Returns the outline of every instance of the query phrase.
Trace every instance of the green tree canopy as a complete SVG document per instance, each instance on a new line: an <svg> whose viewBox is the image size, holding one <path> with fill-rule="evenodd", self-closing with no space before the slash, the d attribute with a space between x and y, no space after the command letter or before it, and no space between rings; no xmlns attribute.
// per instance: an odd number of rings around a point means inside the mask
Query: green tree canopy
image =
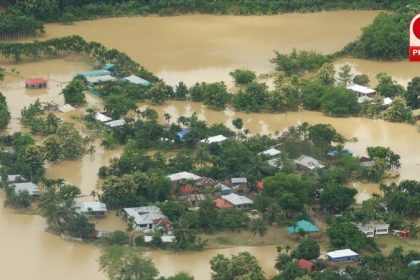
<svg viewBox="0 0 420 280"><path fill-rule="evenodd" d="M236 69L228 74L231 76L232 76L235 81L236 84L238 85L242 85L247 84L255 80L256 79L256 75L253 71L245 69Z"/></svg>
<svg viewBox="0 0 420 280"><path fill-rule="evenodd" d="M248 252L242 252L237 255L233 255L230 259L224 256L219 254L211 259L210 263L212 271L211 280L238 280L242 279L251 280L264 280L266 279L262 270L258 263L257 259Z"/></svg>
<svg viewBox="0 0 420 280"><path fill-rule="evenodd" d="M10 112L9 112L6 100L4 95L0 92L0 130L5 129L7 126L11 118Z"/></svg>
<svg viewBox="0 0 420 280"><path fill-rule="evenodd" d="M328 115L340 117L346 116L357 113L359 111L359 107L356 96L352 93L341 87L331 87L325 93L322 98L321 108L324 113Z"/></svg>
<svg viewBox="0 0 420 280"><path fill-rule="evenodd" d="M292 252L291 256L296 259L303 259L310 260L317 259L320 255L320 247L317 241L314 240L307 237L301 240L296 250Z"/></svg>

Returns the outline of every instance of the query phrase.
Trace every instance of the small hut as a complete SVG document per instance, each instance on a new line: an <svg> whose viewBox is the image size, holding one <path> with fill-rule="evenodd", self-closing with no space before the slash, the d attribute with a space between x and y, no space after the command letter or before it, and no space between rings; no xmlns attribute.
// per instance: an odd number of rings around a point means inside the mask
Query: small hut
<svg viewBox="0 0 420 280"><path fill-rule="evenodd" d="M46 88L48 83L48 80L43 78L33 78L25 81L26 88Z"/></svg>

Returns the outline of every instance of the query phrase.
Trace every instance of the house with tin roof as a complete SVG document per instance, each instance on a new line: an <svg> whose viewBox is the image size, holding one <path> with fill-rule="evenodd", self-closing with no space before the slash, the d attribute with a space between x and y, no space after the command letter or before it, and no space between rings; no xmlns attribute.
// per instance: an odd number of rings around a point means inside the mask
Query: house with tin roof
<svg viewBox="0 0 420 280"><path fill-rule="evenodd" d="M216 143L220 143L228 139L228 138L222 135L217 135L215 136L209 137L205 139L200 140L201 143L209 144Z"/></svg>
<svg viewBox="0 0 420 280"><path fill-rule="evenodd" d="M182 172L174 173L167 176L172 182L177 182L187 180L196 181L200 179L201 177L192 173L184 171Z"/></svg>
<svg viewBox="0 0 420 280"><path fill-rule="evenodd" d="M358 260L358 256L360 255L350 249L343 249L341 250L337 250L328 252L327 255L329 260L336 263L347 262L353 262Z"/></svg>
<svg viewBox="0 0 420 280"><path fill-rule="evenodd" d="M303 155L300 156L300 157L294 160L294 162L300 170L306 170L313 171L311 170L322 169L326 167L321 163L321 162L316 159L309 156Z"/></svg>
<svg viewBox="0 0 420 280"><path fill-rule="evenodd" d="M318 237L320 234L320 229L314 224L306 220L301 220L297 222L292 226L288 227L287 228L288 233L292 236L292 238L300 237L301 234L307 234L311 237Z"/></svg>
<svg viewBox="0 0 420 280"><path fill-rule="evenodd" d="M96 201L90 201L86 202L76 202L75 205L75 210L80 214L91 216L100 217L102 217L106 215L107 209L106 205L107 204Z"/></svg>
<svg viewBox="0 0 420 280"><path fill-rule="evenodd" d="M37 185L31 182L26 182L24 183L13 183L12 186L14 186L14 189L16 193L26 191L32 196L38 196L42 193L41 192Z"/></svg>
<svg viewBox="0 0 420 280"><path fill-rule="evenodd" d="M231 193L227 195L222 195L221 198L222 199L227 202L231 204L234 208L243 209L249 209L252 207L253 203L253 201L247 197L246 196L242 196L234 193Z"/></svg>
<svg viewBox="0 0 420 280"><path fill-rule="evenodd" d="M127 217L133 217L134 221L134 229L137 231L141 231L146 233L149 232L153 232L160 229L168 230L172 224L166 216L161 212L160 208L153 206L144 206L142 207L126 208L122 209Z"/></svg>

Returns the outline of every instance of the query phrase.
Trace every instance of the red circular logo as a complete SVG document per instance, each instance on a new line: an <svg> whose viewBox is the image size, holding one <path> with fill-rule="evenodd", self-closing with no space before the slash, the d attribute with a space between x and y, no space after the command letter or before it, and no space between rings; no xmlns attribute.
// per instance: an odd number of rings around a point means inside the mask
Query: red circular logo
<svg viewBox="0 0 420 280"><path fill-rule="evenodd" d="M417 18L413 25L413 32L418 39L420 39L420 17L418 18Z"/></svg>

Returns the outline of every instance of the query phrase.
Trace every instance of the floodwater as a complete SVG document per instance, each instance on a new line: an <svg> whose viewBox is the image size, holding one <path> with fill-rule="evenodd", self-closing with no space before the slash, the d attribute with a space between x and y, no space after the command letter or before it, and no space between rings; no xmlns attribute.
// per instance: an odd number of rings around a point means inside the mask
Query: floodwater
<svg viewBox="0 0 420 280"><path fill-rule="evenodd" d="M1 279L14 280L30 279L37 280L72 280L76 279L105 280L106 276L99 272L96 260L99 256L99 249L93 246L64 241L59 237L45 231L46 225L45 221L41 216L35 215L24 215L11 213L9 209L3 207L4 194L1 190L0 195L0 246L2 253L0 256Z"/></svg>
<svg viewBox="0 0 420 280"><path fill-rule="evenodd" d="M289 52L294 48L301 50L316 50L325 54L332 53L341 49L348 43L356 39L360 32L361 28L372 22L378 11L337 11L330 12L299 14L288 14L268 16L227 16L205 15L190 15L171 17L134 17L112 18L89 21L78 22L73 25L47 24L44 38L51 38L76 34L88 40L100 42L110 48L114 48L122 51L172 85L182 81L189 85L193 84L198 81L212 82L217 81L224 81L230 84L231 78L228 73L236 68L248 68L259 73L267 73L274 70L274 66L268 60L274 56L273 51Z"/></svg>
<svg viewBox="0 0 420 280"><path fill-rule="evenodd" d="M200 81L231 81L228 72L237 67L246 67L265 74L275 68L267 60L273 56L273 50L289 51L293 48L310 50L315 49L324 53L329 53L340 49L360 34L360 28L371 22L378 12L366 11L346 11L309 14L290 14L275 16L256 16L246 17L201 15L170 17L153 17L115 18L84 22L69 26L54 24L47 25L45 38L75 34L79 34L87 39L102 42L105 46L120 49L173 85L181 80L191 84ZM14 280L27 279L76 279L102 280L106 277L97 271L98 248L65 241L45 231L45 221L37 215L17 215L0 206L0 247L6 253L1 259L2 278ZM189 115L196 111L200 119L213 123L221 122L231 127L231 120L240 116L244 121L244 126L252 133L271 133L280 132L289 126L306 121L310 123L330 123L347 138L357 137L359 141L346 144L357 155L364 154L366 146L382 145L388 146L402 157L401 179L420 179L420 135L413 126L359 118L329 118L317 112L302 112L282 114L248 114L231 111L216 112L208 110L199 103L173 101L161 106L153 106L159 113L168 112L173 116L172 121L182 115ZM77 56L63 59L43 60L33 63L0 65L10 73L13 67L20 73L16 76L8 75L0 87L0 91L4 93L12 113L12 120L7 131L11 133L22 129L18 119L21 109L38 99L63 104L63 98L58 94L75 73L91 69L90 65ZM255 255L267 273L272 275L276 252L274 246L258 247L236 247L193 253L172 254L160 251L147 253L153 260L162 274L166 276L183 271L191 273L198 279L209 279L210 271L209 260L218 253L228 255L246 250ZM106 151L95 141L96 154L86 155L79 161L66 161L50 166L46 175L51 178L61 178L80 187L83 195L82 199L87 199L98 183L96 174L100 166L108 163L109 159L118 155L120 151ZM403 84L420 73L419 69L405 62L382 63L345 58L336 63L350 63L357 71L368 73L372 81L377 72L387 72ZM33 76L43 76L51 79L48 89L26 90L22 81ZM104 230L124 229L125 225L112 213L107 219L95 221L99 228ZM358 184L360 201L379 191L376 184ZM64 119L70 121L83 114L83 109L70 114L59 114ZM102 106L95 97L88 96L89 106ZM5 199L0 191L0 202Z"/></svg>

